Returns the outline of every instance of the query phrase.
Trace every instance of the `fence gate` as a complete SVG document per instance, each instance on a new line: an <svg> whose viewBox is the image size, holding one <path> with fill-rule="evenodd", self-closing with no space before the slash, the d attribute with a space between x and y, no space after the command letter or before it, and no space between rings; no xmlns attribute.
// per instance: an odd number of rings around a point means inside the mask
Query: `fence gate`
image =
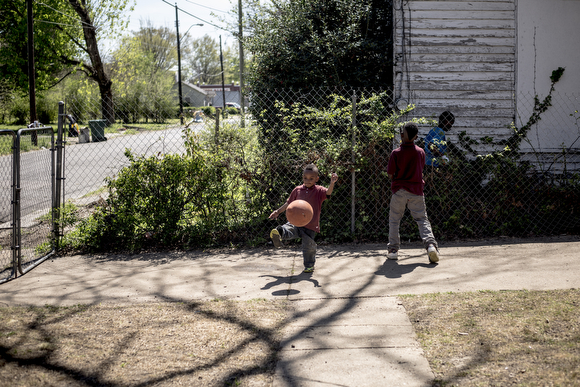
<svg viewBox="0 0 580 387"><path fill-rule="evenodd" d="M0 130L0 173L2 177L0 185L1 192L0 203L0 283L13 279L27 272L51 256L55 254L59 235L58 220L59 216L64 146L63 139L62 104L59 109L59 119L56 143L54 127L30 128L21 129L16 132L11 130Z"/></svg>

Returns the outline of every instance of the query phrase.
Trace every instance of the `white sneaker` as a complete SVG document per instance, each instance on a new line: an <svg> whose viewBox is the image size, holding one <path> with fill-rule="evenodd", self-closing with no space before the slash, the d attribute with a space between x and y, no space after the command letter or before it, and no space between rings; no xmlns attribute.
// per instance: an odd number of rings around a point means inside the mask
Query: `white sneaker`
<svg viewBox="0 0 580 387"><path fill-rule="evenodd" d="M432 244L430 244L427 249L429 259L430 263L437 263L439 260L439 253L436 247Z"/></svg>
<svg viewBox="0 0 580 387"><path fill-rule="evenodd" d="M391 260L398 260L398 251L394 249L389 249L387 256L388 259Z"/></svg>

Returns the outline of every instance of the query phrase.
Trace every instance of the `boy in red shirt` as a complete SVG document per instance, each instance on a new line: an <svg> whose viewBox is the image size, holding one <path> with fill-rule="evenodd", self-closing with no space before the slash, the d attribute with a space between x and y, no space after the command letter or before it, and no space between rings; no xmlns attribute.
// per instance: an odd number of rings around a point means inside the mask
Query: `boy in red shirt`
<svg viewBox="0 0 580 387"><path fill-rule="evenodd" d="M435 239L427 216L423 190L424 183L422 175L425 164L425 151L414 144L418 133L418 127L414 122L409 122L404 125L401 135L402 143L400 147L392 151L387 168L388 175L391 180L392 195L390 204L389 223L389 238L387 259L398 260L398 251L400 247L400 241L399 228L401 220L407 206L418 225L421 238L426 249L431 263L437 263L439 259L438 245Z"/></svg>
<svg viewBox="0 0 580 387"><path fill-rule="evenodd" d="M308 164L303 171L303 180L304 184L296 187L292 192L286 203L276 210L274 210L268 218L275 219L285 211L290 203L295 200L305 200L310 204L313 210L313 216L311 221L305 227L297 227L288 222L285 224L277 227L271 231L270 236L275 247L278 248L282 245L282 240L286 240L302 238L303 259L305 268L304 273L312 273L314 270L315 258L317 246L314 240L316 233L320 232L319 223L322 203L331 196L335 183L338 179L337 173L332 173L331 178L331 182L328 188L316 185L316 183L319 179L319 172L317 167L313 164Z"/></svg>

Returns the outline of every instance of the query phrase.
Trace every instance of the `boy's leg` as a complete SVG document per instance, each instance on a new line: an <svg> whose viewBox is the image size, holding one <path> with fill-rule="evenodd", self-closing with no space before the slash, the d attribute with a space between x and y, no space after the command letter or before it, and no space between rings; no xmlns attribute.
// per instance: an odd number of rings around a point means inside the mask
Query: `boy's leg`
<svg viewBox="0 0 580 387"><path fill-rule="evenodd" d="M300 237L300 233L298 227L295 226L288 222L276 228L279 230L280 234L282 240L290 240L295 239Z"/></svg>
<svg viewBox="0 0 580 387"><path fill-rule="evenodd" d="M285 225L278 226L270 232L270 237L275 247L278 248L282 246L282 240L286 240L295 239L299 237L299 233L297 227L289 223L283 224Z"/></svg>
<svg viewBox="0 0 580 387"><path fill-rule="evenodd" d="M391 259L396 259L397 255L396 253L400 247L400 237L399 232L400 222L404 214L407 202L406 191L401 189L392 195L390 203L389 218L389 242L387 246L390 255L393 250L394 252Z"/></svg>
<svg viewBox="0 0 580 387"><path fill-rule="evenodd" d="M430 262L435 263L439 261L438 245L434 237L431 226L427 216L424 196L412 195L408 203L408 207L419 228L420 235L427 250Z"/></svg>
<svg viewBox="0 0 580 387"><path fill-rule="evenodd" d="M437 243L434 237L431 226L427 216L425 203L424 196L410 194L409 200L407 204L411 214L417 223L419 228L419 232L426 249L430 244L432 244L437 247Z"/></svg>
<svg viewBox="0 0 580 387"><path fill-rule="evenodd" d="M300 235L302 239L303 261L305 269L305 272L312 272L316 261L316 257L317 245L314 240L315 236L315 231L301 227L302 228L298 228Z"/></svg>

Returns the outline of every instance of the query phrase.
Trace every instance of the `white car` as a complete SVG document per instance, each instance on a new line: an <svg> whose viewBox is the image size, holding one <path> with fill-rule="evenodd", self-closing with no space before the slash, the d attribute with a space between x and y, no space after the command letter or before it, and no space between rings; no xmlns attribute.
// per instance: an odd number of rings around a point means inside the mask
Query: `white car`
<svg viewBox="0 0 580 387"><path fill-rule="evenodd" d="M241 107L238 103L232 102L226 102L226 107L231 108L235 108L239 111L237 112L241 112Z"/></svg>

